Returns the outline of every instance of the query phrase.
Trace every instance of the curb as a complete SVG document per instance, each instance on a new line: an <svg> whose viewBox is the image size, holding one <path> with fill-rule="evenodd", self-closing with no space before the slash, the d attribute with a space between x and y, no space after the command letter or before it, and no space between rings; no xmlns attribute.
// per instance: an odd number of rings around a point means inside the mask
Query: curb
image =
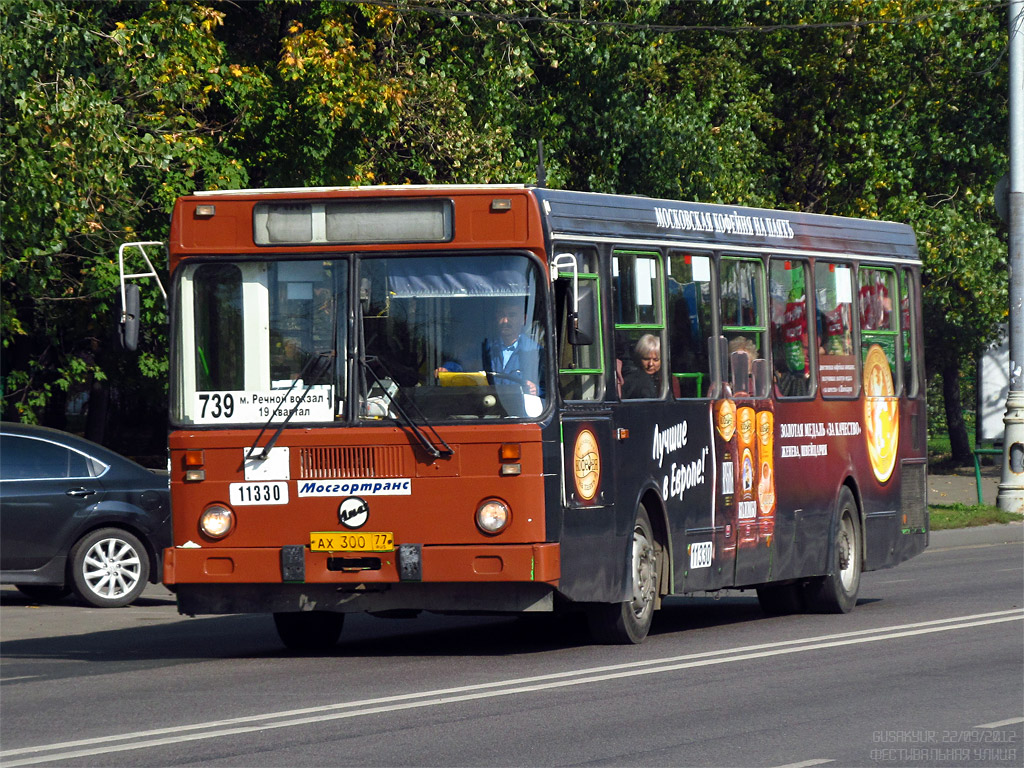
<svg viewBox="0 0 1024 768"><path fill-rule="evenodd" d="M929 532L929 544L927 550L946 549L959 547L1024 542L1024 523L1014 522L1015 523L1000 524L948 530L933 531Z"/></svg>

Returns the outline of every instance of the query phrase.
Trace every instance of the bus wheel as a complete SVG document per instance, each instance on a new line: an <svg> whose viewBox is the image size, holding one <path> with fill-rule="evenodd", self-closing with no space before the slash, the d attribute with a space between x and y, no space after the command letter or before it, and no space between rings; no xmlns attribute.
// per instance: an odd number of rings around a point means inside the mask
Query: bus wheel
<svg viewBox="0 0 1024 768"><path fill-rule="evenodd" d="M634 524L630 565L632 598L622 603L608 604L594 604L588 607L587 616L592 636L596 641L608 644L637 644L642 642L649 632L655 608L659 572L658 554L648 515L641 506Z"/></svg>
<svg viewBox="0 0 1024 768"><path fill-rule="evenodd" d="M756 592L761 609L766 615L777 616L798 613L803 610L803 596L799 582L779 585L767 585L757 588Z"/></svg>
<svg viewBox="0 0 1024 768"><path fill-rule="evenodd" d="M829 575L810 580L805 584L804 596L809 609L820 613L847 613L855 606L860 583L862 554L857 505L851 491L845 486L839 494L837 523L835 533L834 551Z"/></svg>
<svg viewBox="0 0 1024 768"><path fill-rule="evenodd" d="M274 620L277 631L281 640L288 649L295 651L327 651L336 644L342 631L345 614L322 611L304 611L298 612L274 613Z"/></svg>

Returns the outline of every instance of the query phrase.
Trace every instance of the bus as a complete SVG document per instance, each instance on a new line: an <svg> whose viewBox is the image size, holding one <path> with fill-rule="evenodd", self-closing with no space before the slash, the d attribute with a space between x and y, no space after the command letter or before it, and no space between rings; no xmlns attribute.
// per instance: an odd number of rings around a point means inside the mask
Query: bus
<svg viewBox="0 0 1024 768"><path fill-rule="evenodd" d="M921 324L920 261L912 228L892 222L514 185L433 185L197 192L176 201L170 230L170 466L174 543L165 553L163 577L183 614L269 613L289 649L328 648L338 641L346 612L405 617L420 612L502 614L579 611L599 643L641 643L666 596L754 589L764 612L850 612L857 600L862 572L894 566L927 547L925 390Z"/></svg>

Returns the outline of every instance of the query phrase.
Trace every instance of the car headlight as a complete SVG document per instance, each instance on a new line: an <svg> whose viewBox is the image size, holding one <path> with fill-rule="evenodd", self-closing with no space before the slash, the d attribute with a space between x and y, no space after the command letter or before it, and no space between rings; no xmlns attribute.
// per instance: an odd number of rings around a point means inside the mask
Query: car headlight
<svg viewBox="0 0 1024 768"><path fill-rule="evenodd" d="M476 512L476 524L483 533L491 535L499 533L507 527L511 520L511 511L507 504L497 499L488 499L479 506Z"/></svg>
<svg viewBox="0 0 1024 768"><path fill-rule="evenodd" d="M210 505L202 514L199 520L199 529L205 535L214 539L220 539L228 535L234 527L234 513L227 507L220 505Z"/></svg>

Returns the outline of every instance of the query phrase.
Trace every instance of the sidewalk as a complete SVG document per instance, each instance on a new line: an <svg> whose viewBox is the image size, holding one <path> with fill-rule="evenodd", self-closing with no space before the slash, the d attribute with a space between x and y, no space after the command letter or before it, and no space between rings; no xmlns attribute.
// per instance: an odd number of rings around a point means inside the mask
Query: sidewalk
<svg viewBox="0 0 1024 768"><path fill-rule="evenodd" d="M939 549L962 546L974 546L998 543L1024 541L1024 525L1020 521L1007 524L982 526L952 530L930 531L929 549ZM958 503L969 505L978 505L977 480L973 467L960 467L947 474L928 474L928 504L948 505ZM998 486L1001 479L1001 466L983 466L981 471L982 502L995 507L998 494Z"/></svg>
<svg viewBox="0 0 1024 768"><path fill-rule="evenodd" d="M978 505L977 482L973 467L958 467L946 474L928 474L928 504L957 504ZM995 507L998 494L998 487L1001 477L1001 466L983 466L981 468L982 502Z"/></svg>

